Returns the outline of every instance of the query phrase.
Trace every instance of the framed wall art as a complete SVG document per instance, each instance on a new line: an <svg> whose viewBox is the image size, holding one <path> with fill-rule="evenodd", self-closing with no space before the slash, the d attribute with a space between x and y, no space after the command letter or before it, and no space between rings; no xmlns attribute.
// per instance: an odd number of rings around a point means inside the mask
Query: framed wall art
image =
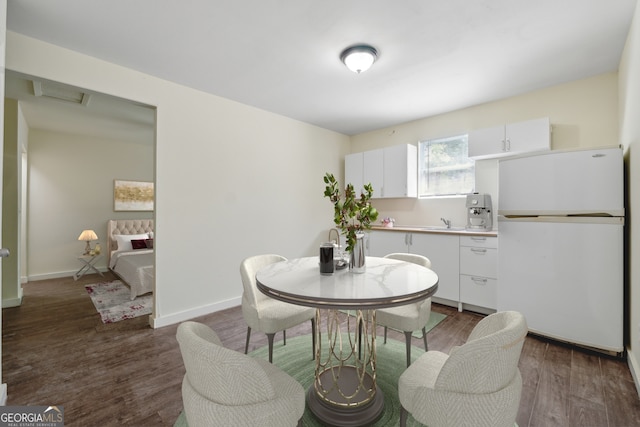
<svg viewBox="0 0 640 427"><path fill-rule="evenodd" d="M154 183L141 181L114 180L114 211L154 211Z"/></svg>

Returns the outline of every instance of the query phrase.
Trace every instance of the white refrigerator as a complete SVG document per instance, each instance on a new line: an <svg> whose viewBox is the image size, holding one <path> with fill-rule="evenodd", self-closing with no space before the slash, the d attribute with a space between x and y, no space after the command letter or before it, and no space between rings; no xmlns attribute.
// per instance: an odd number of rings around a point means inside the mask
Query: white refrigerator
<svg viewBox="0 0 640 427"><path fill-rule="evenodd" d="M498 214L498 285L497 310L517 310L525 315L530 332L567 342L611 353L623 353L624 283L624 170L622 148L614 148L562 151L552 151L530 156L499 160L498 168L499 187Z"/></svg>

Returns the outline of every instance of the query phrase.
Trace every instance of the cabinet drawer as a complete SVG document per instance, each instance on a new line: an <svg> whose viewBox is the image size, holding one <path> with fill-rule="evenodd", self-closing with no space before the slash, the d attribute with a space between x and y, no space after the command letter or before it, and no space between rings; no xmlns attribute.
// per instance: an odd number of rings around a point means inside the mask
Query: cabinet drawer
<svg viewBox="0 0 640 427"><path fill-rule="evenodd" d="M498 245L497 238L492 236L466 236L462 235L464 236L460 236L460 245L463 246L483 247L492 248L497 248Z"/></svg>
<svg viewBox="0 0 640 427"><path fill-rule="evenodd" d="M495 279L480 276L464 275L460 275L460 299L462 303L470 304L491 309L497 309L497 280Z"/></svg>
<svg viewBox="0 0 640 427"><path fill-rule="evenodd" d="M476 247L460 247L460 274L487 277L497 279L497 250L492 248Z"/></svg>

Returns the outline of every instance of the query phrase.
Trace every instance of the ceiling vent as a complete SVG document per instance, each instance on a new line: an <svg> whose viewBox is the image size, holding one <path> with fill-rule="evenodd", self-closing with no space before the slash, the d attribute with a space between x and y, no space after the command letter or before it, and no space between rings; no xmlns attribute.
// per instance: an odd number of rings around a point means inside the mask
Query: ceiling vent
<svg viewBox="0 0 640 427"><path fill-rule="evenodd" d="M34 95L37 97L44 97L75 104L84 105L88 105L90 97L90 94L81 91L70 87L58 84L36 81L32 81L33 85Z"/></svg>

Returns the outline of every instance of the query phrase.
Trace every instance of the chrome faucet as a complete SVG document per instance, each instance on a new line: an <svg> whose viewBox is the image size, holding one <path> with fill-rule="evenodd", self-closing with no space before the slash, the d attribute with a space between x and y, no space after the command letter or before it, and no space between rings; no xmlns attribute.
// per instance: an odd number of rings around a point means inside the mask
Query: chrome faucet
<svg viewBox="0 0 640 427"><path fill-rule="evenodd" d="M340 247L340 234L338 230L339 229L333 228L329 230L329 232L328 241L333 242L335 241L331 239L332 233L333 232L335 231L336 236L335 243L337 247Z"/></svg>
<svg viewBox="0 0 640 427"><path fill-rule="evenodd" d="M441 221L443 221L447 228L447 229L451 228L451 220L448 220L444 218L441 218Z"/></svg>

